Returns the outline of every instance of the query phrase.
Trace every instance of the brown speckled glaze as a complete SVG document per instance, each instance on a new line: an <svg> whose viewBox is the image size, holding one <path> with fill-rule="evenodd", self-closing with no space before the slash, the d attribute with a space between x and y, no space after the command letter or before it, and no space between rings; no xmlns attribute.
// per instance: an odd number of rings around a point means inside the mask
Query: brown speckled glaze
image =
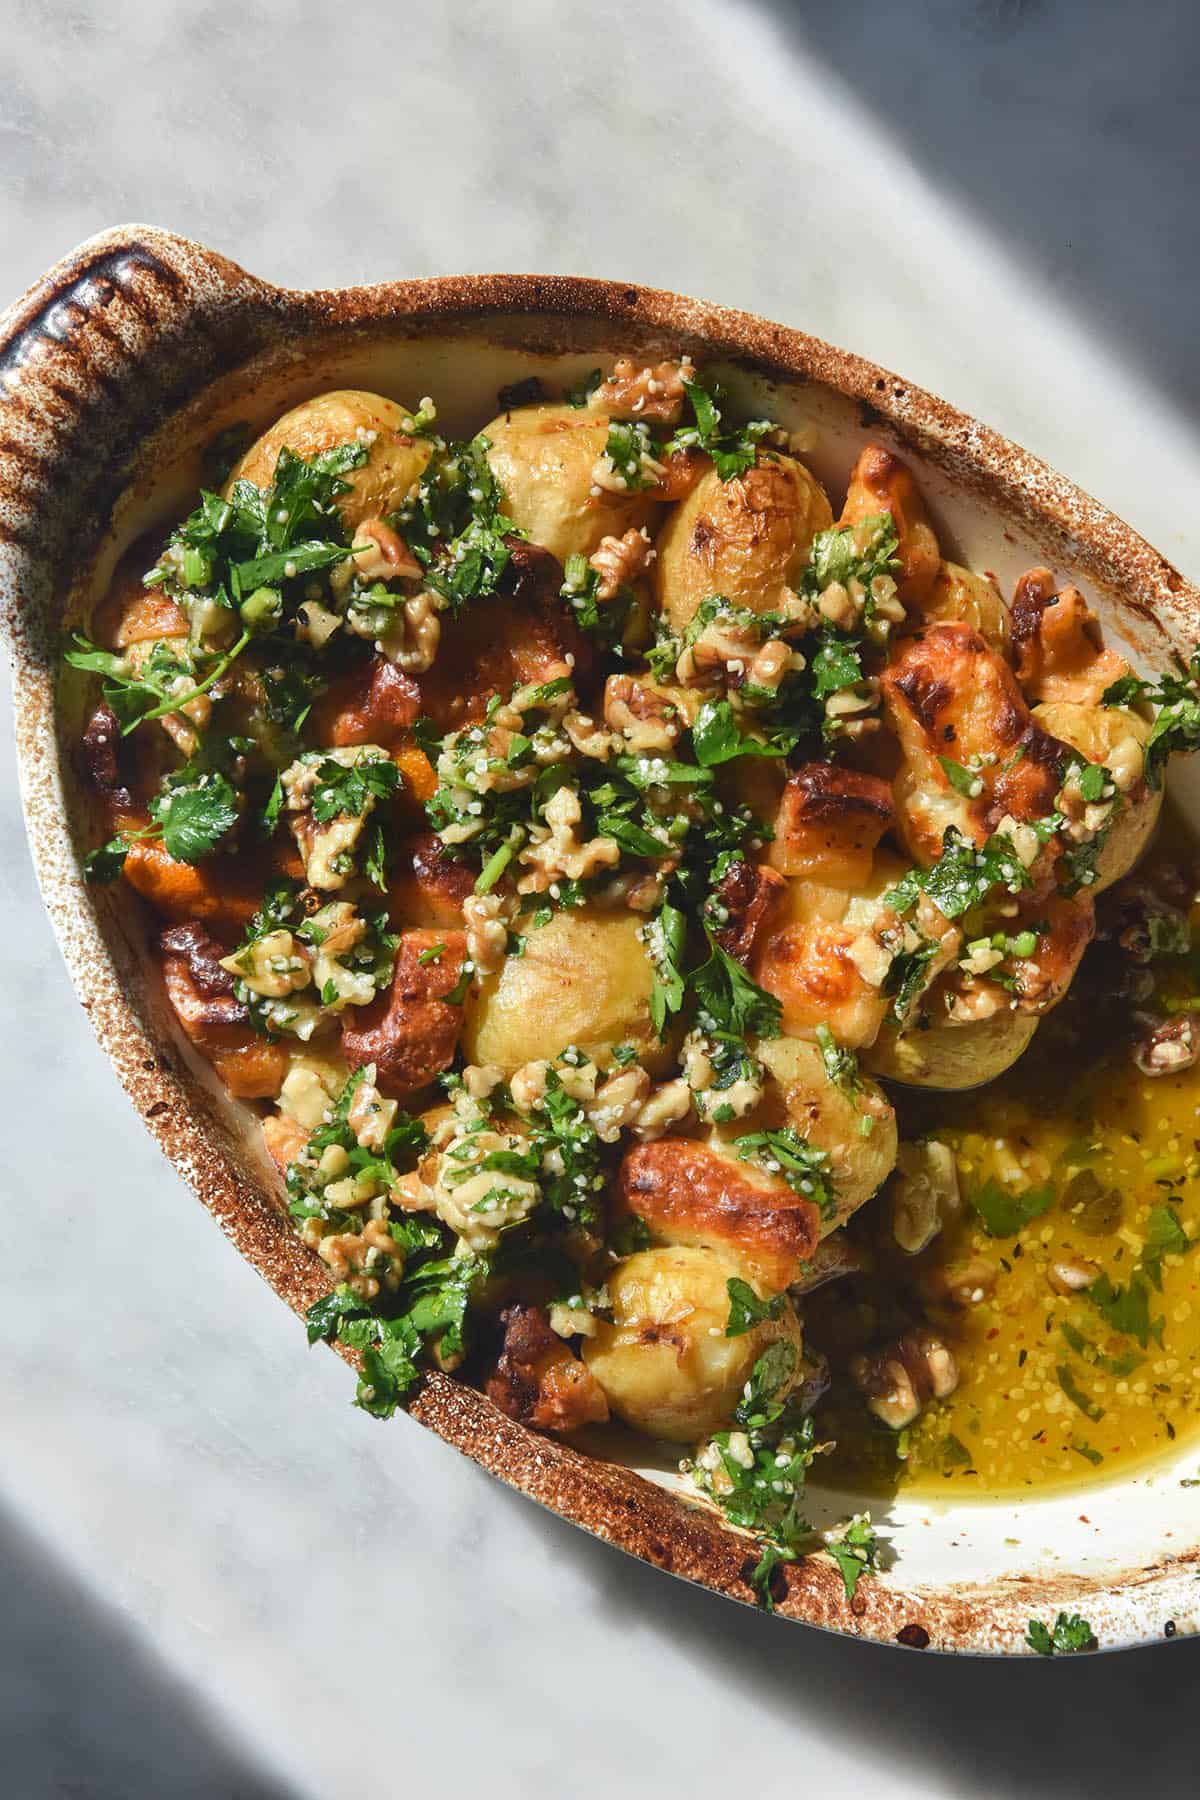
<svg viewBox="0 0 1200 1800"><path fill-rule="evenodd" d="M202 418L207 396L251 389L256 372L371 337L444 342L465 331L531 355L668 343L785 385L814 384L855 401L862 417L1045 546L1049 554L1115 596L1128 635L1149 659L1195 640L1200 594L1118 518L1018 447L881 369L791 329L667 293L602 281L532 276L482 276L393 283L353 290L289 292L266 285L215 253L165 232L134 225L92 239L58 264L0 319L0 606L14 660L18 747L30 836L44 896L83 1004L131 1099L172 1161L242 1253L298 1313L329 1285L321 1263L300 1245L278 1207L262 1160L231 1107L181 1042L161 995L147 990L139 920L110 893L85 891L77 864L88 821L72 768L75 721L59 693L58 644L70 587L110 525L115 504L145 470L146 447L164 422L180 414ZM1031 1611L1084 1610L1106 1646L1159 1640L1169 1618L1181 1636L1197 1629L1198 1534L1169 1558L1140 1567L1133 1543L1115 1547L1103 1576L1045 1575L905 1588L903 1568L862 1584L849 1608L835 1567L811 1556L779 1573L778 1613L843 1633L918 1649L1019 1653ZM435 1373L412 1405L412 1416L514 1487L630 1554L745 1603L756 1554L748 1539L621 1466L591 1458L509 1421L475 1391Z"/></svg>

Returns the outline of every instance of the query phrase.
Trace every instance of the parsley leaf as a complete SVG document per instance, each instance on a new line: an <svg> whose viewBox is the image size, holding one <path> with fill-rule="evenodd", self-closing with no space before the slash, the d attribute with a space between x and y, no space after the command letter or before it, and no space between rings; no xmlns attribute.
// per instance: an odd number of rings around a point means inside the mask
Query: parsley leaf
<svg viewBox="0 0 1200 1800"><path fill-rule="evenodd" d="M761 1323L778 1318L783 1311L786 1296L780 1294L766 1300L760 1300L748 1283L738 1278L731 1278L727 1282L730 1311L725 1333L728 1338L743 1335Z"/></svg>
<svg viewBox="0 0 1200 1800"><path fill-rule="evenodd" d="M236 793L228 780L218 771L201 775L192 783L173 784L150 802L150 811L160 828L166 851L177 861L194 864L212 852L220 841L236 825L239 815Z"/></svg>
<svg viewBox="0 0 1200 1800"><path fill-rule="evenodd" d="M1161 1292L1163 1258L1168 1255L1182 1255L1194 1248L1195 1242L1184 1229L1174 1211L1168 1205L1159 1203L1152 1207L1148 1220L1147 1235L1140 1262L1140 1266L1156 1289Z"/></svg>
<svg viewBox="0 0 1200 1800"><path fill-rule="evenodd" d="M707 932L711 956L691 975L689 984L697 1002L699 1021L703 1029L744 1038L748 1036L770 1039L780 1035L782 1007L779 1000L758 986L738 963Z"/></svg>
<svg viewBox="0 0 1200 1800"><path fill-rule="evenodd" d="M968 1194L967 1198L990 1237L1015 1237L1023 1227L1049 1210L1055 1204L1056 1192L1051 1184L1014 1191L991 1178Z"/></svg>
<svg viewBox="0 0 1200 1800"><path fill-rule="evenodd" d="M840 1536L826 1541L825 1549L837 1564L843 1579L847 1603L853 1601L859 1580L863 1574L876 1570L880 1545L872 1527L869 1514L864 1513L853 1517Z"/></svg>
<svg viewBox="0 0 1200 1800"><path fill-rule="evenodd" d="M812 1145L790 1126L774 1130L766 1130L744 1135L734 1140L741 1160L754 1161L771 1173L779 1173L794 1191L813 1201L825 1216L832 1210L834 1199L830 1183L830 1154Z"/></svg>
<svg viewBox="0 0 1200 1800"><path fill-rule="evenodd" d="M1085 1299L1093 1305L1114 1331L1134 1338L1143 1349L1147 1347L1150 1337L1160 1340L1163 1323L1162 1319L1152 1320L1149 1309L1149 1288L1139 1272L1135 1271L1126 1287L1112 1283L1108 1275L1102 1275L1083 1291Z"/></svg>
<svg viewBox="0 0 1200 1800"><path fill-rule="evenodd" d="M708 701L702 706L692 727L692 742L697 761L704 768L720 765L742 756L778 757L787 755L799 740L800 732L790 728L779 729L766 738L743 734L728 699L717 702Z"/></svg>
<svg viewBox="0 0 1200 1800"><path fill-rule="evenodd" d="M1096 1648L1096 1638L1089 1623L1079 1615L1059 1612L1052 1629L1039 1619L1028 1620L1026 1641L1034 1651L1045 1657L1087 1651Z"/></svg>
<svg viewBox="0 0 1200 1800"><path fill-rule="evenodd" d="M718 384L708 388L699 382L685 381L683 385L693 416L693 423L679 428L666 445L667 454L698 448L711 457L720 480L725 482L746 472L756 464L759 442L772 429L769 420L756 420L739 427L722 427L724 394Z"/></svg>
<svg viewBox="0 0 1200 1800"><path fill-rule="evenodd" d="M1161 786L1166 764L1172 753L1193 751L1200 746L1200 649L1192 653L1185 672L1170 671L1160 676L1156 683L1131 674L1110 685L1101 696L1101 704L1127 706L1147 701L1159 708L1145 748L1147 784L1155 791Z"/></svg>
<svg viewBox="0 0 1200 1800"><path fill-rule="evenodd" d="M355 762L346 766L329 756L318 763L312 797L312 814L317 823L325 824L340 816L358 817L366 810L370 801L386 799L396 793L401 783L400 769L387 757L370 758L362 756Z"/></svg>
<svg viewBox="0 0 1200 1800"><path fill-rule="evenodd" d="M679 1012L684 1002L686 986L682 968L687 942L687 921L681 910L667 901L660 909L648 929L647 942L655 972L650 1004L652 1022L660 1037L664 1036L668 1020Z"/></svg>

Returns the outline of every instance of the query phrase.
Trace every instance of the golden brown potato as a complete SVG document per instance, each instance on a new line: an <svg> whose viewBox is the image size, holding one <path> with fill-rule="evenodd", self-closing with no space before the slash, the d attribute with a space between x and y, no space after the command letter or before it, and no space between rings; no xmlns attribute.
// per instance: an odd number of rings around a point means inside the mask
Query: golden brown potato
<svg viewBox="0 0 1200 1800"><path fill-rule="evenodd" d="M583 1344L583 1359L605 1393L610 1409L633 1428L673 1442L691 1443L729 1422L756 1360L770 1342L782 1337L795 1344L799 1366L800 1327L789 1304L781 1317L733 1338L725 1335L729 1314L728 1280L739 1275L738 1267L709 1249L678 1246L647 1250L623 1260L607 1278L613 1323L600 1322L596 1335Z"/></svg>
<svg viewBox="0 0 1200 1800"><path fill-rule="evenodd" d="M1010 667L969 624L935 623L898 643L880 682L887 721L900 740L904 760L895 787L900 833L915 860L926 865L938 859L946 827L952 824L980 844L1006 813L1019 821L1045 817L1052 809L1069 753L1034 721ZM977 771L978 794L968 797L957 791L941 759Z"/></svg>
<svg viewBox="0 0 1200 1800"><path fill-rule="evenodd" d="M889 1020L862 1061L873 1074L908 1085L953 1090L969 1089L989 1083L1013 1064L1026 1049L1039 1021L1032 1015L1006 1009L989 1018L970 1024L953 1024L935 1017L926 1029L901 1033Z"/></svg>
<svg viewBox="0 0 1200 1800"><path fill-rule="evenodd" d="M526 928L524 955L509 958L468 997L464 1045L468 1062L499 1066L508 1075L530 1060L552 1059L570 1044L578 1046L601 1067L611 1066L614 1045L633 1043L644 1066L653 1073L665 1068L671 1052L660 1043L650 1018L649 999L654 979L653 967L639 933L643 922L633 913L584 908L559 910L546 925Z"/></svg>
<svg viewBox="0 0 1200 1800"><path fill-rule="evenodd" d="M488 462L504 493L506 513L531 539L563 562L571 554L591 555L605 535L622 536L627 530L645 525L657 514L659 502L651 492L593 494L593 467L606 450L609 420L602 411L565 405L536 405L501 414L483 429L490 444Z"/></svg>
<svg viewBox="0 0 1200 1800"><path fill-rule="evenodd" d="M940 566L940 551L922 498L908 466L885 447L873 443L863 449L854 468L839 524L850 525L882 512L890 512L897 532L899 567L897 583L902 600L921 609L932 592Z"/></svg>
<svg viewBox="0 0 1200 1800"><path fill-rule="evenodd" d="M820 1048L811 1041L785 1037L758 1043L755 1051L772 1080L764 1106L764 1119L789 1124L817 1148L828 1152L835 1211L821 1220L821 1233L824 1237L837 1228L883 1184L896 1162L897 1126L893 1108L875 1082L861 1076L858 1093L848 1094L830 1080ZM871 1121L869 1131L863 1134L863 1119Z"/></svg>
<svg viewBox="0 0 1200 1800"><path fill-rule="evenodd" d="M761 613L778 607L805 565L814 534L832 525L832 512L821 486L802 464L787 456L767 455L747 473L723 483L714 469L705 474L687 498L673 511L659 537L655 571L658 602L676 633L684 630L705 598L719 593L733 604Z"/></svg>
<svg viewBox="0 0 1200 1800"><path fill-rule="evenodd" d="M998 589L990 578L943 559L930 595L922 602L921 613L926 621L958 621L968 625L978 632L992 650L1002 656L1007 654L1010 633L1008 610Z"/></svg>
<svg viewBox="0 0 1200 1800"><path fill-rule="evenodd" d="M767 1292L781 1291L799 1278L803 1264L815 1248L823 1227L817 1204L751 1159L742 1159L733 1143L716 1138L710 1143L670 1136L629 1149L620 1166L613 1194L613 1217L632 1215L642 1220L657 1243L711 1248L736 1264L742 1276Z"/></svg>
<svg viewBox="0 0 1200 1800"><path fill-rule="evenodd" d="M405 434L401 422L412 413L394 401L372 393L351 389L325 392L285 413L252 445L235 466L226 485L226 493L239 478L265 489L269 485L280 450L285 446L306 459L373 431L367 462L344 477L352 489L336 503L348 527L396 509L420 477L433 452L430 440Z"/></svg>
<svg viewBox="0 0 1200 1800"><path fill-rule="evenodd" d="M774 824L774 837L767 857L771 867L786 876L857 889L868 878L876 846L894 821L892 794L886 781L822 761L803 765L790 773Z"/></svg>
<svg viewBox="0 0 1200 1800"><path fill-rule="evenodd" d="M1034 717L1046 732L1080 752L1088 761L1108 767L1121 784L1123 800L1096 862L1097 881L1088 891L1093 897L1128 872L1142 854L1156 826L1164 797L1163 790L1151 791L1144 778L1144 747L1150 732L1149 723L1127 707L1101 707L1071 701L1046 702L1034 708Z"/></svg>
<svg viewBox="0 0 1200 1800"><path fill-rule="evenodd" d="M783 1033L794 1038L812 1034L819 1025L827 1024L839 1042L855 1050L874 1041L888 1004L877 987L867 980L853 953L864 927L846 919L850 895L845 888L809 881L790 881L762 929L754 937L749 969L758 984L781 1001Z"/></svg>
<svg viewBox="0 0 1200 1800"><path fill-rule="evenodd" d="M1104 689L1129 672L1129 665L1118 653L1104 647L1100 621L1077 589L1068 585L1056 591L1053 574L1045 567L1035 567L1022 576L1015 587L1012 611L1012 638L1018 677L1030 701L1098 704Z"/></svg>

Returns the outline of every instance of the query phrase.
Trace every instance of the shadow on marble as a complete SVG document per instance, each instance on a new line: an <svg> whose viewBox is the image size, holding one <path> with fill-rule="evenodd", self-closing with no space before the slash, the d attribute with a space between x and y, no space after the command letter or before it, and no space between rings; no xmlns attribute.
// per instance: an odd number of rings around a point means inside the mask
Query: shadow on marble
<svg viewBox="0 0 1200 1800"><path fill-rule="evenodd" d="M608 1624L625 1620L634 1634L653 1633L718 1677L744 1705L748 1722L763 1707L796 1727L798 1756L813 1733L862 1749L864 1792L878 1766L899 1766L957 1800L1027 1800L1030 1793L1053 1794L1057 1800L1123 1800L1142 1790L1161 1800L1192 1800L1200 1741L1194 1694L1200 1678L1200 1644L1179 1641L1131 1654L1024 1662L930 1656L856 1642L756 1613L645 1566L547 1513L539 1522L548 1555L568 1559L591 1586L598 1615ZM525 1508L530 1503L490 1483L490 1503ZM663 1741L688 1729L686 1718L661 1719Z"/></svg>
<svg viewBox="0 0 1200 1800"><path fill-rule="evenodd" d="M159 1666L118 1613L100 1603L0 1506L0 1745L3 1749L3 1792L17 1800L215 1800L302 1800L299 1791L253 1765L243 1750L232 1744L205 1704Z"/></svg>
<svg viewBox="0 0 1200 1800"><path fill-rule="evenodd" d="M855 105L893 137L898 158L909 161L938 188L967 202L973 217L998 232L1053 302L1108 337L1119 355L1158 383L1175 404L1194 410L1200 403L1200 363L1195 356L1195 290L1200 271L1200 218L1195 205L1195 84L1200 55L1200 8L1182 0L950 0L751 0L797 57L824 64ZM937 266L929 268L929 306L937 305ZM863 220L864 253L869 256L870 218Z"/></svg>

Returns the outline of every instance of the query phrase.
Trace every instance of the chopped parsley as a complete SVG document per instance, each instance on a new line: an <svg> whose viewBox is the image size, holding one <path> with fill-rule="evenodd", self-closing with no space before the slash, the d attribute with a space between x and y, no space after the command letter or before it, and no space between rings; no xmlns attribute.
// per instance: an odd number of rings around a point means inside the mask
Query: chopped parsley
<svg viewBox="0 0 1200 1800"><path fill-rule="evenodd" d="M1097 1641L1089 1622L1079 1615L1059 1612L1052 1627L1037 1619L1028 1620L1026 1643L1038 1654L1045 1657L1082 1652L1096 1648Z"/></svg>
<svg viewBox="0 0 1200 1800"><path fill-rule="evenodd" d="M755 1163L769 1173L780 1175L794 1191L813 1201L827 1217L835 1205L830 1180L830 1158L828 1153L811 1144L789 1125L779 1129L758 1131L736 1138L735 1144L741 1159Z"/></svg>
<svg viewBox="0 0 1200 1800"><path fill-rule="evenodd" d="M994 1237L1014 1237L1028 1224L1048 1211L1055 1204L1056 1192L1051 1184L1015 1191L993 1179L989 1179L967 1194L968 1202L979 1218L987 1235Z"/></svg>
<svg viewBox="0 0 1200 1800"><path fill-rule="evenodd" d="M728 1338L743 1335L760 1324L779 1318L787 1299L784 1295L778 1295L764 1301L760 1300L748 1283L738 1278L732 1278L727 1281L727 1289L730 1305L729 1316L725 1334Z"/></svg>
<svg viewBox="0 0 1200 1800"><path fill-rule="evenodd" d="M772 428L769 420L759 419L738 427L723 426L724 393L717 383L708 388L698 382L684 380L683 385L693 421L678 428L666 445L667 454L698 448L711 458L720 480L724 482L745 473L755 465L760 441Z"/></svg>
<svg viewBox="0 0 1200 1800"><path fill-rule="evenodd" d="M1148 703L1158 709L1145 749L1145 771L1148 785L1156 790L1161 786L1165 768L1171 754L1191 752L1200 747L1200 649L1192 652L1186 670L1166 672L1155 681L1149 681L1132 674L1122 677L1106 689L1101 698L1102 705L1125 706Z"/></svg>

